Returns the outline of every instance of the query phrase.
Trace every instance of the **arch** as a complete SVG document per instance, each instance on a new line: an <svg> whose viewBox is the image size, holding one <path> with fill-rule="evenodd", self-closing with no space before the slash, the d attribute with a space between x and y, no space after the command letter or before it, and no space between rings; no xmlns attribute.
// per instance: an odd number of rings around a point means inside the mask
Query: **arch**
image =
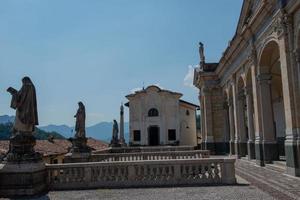
<svg viewBox="0 0 300 200"><path fill-rule="evenodd" d="M148 117L155 117L159 116L159 113L157 109L155 108L151 108L148 112Z"/></svg>
<svg viewBox="0 0 300 200"><path fill-rule="evenodd" d="M274 149L278 152L272 151L273 153L268 155L267 149L264 156L267 162L278 159L279 155L284 156L285 124L285 111L283 99L282 80L282 72L280 60L280 48L278 43L275 39L271 39L266 42L261 51L258 64L258 74L260 78L259 82L260 94L261 101L260 102L261 114L260 112L262 122L263 130L263 135L264 141L268 141L273 143L273 147L268 147Z"/></svg>
<svg viewBox="0 0 300 200"><path fill-rule="evenodd" d="M266 42L265 43L261 49L261 51L259 55L259 66L258 73L263 74L271 73L270 72L270 65L280 58L279 50L279 46L277 40L273 39L271 39Z"/></svg>

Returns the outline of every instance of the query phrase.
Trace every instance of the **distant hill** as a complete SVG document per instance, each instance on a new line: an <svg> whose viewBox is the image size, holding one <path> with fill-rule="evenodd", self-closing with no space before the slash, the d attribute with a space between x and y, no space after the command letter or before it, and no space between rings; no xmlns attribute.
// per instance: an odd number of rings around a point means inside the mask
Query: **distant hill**
<svg viewBox="0 0 300 200"><path fill-rule="evenodd" d="M34 135L38 140L43 140L48 139L49 136L53 136L55 140L56 139L64 139L65 137L60 134L56 132L47 132L42 130L38 128L36 128ZM10 122L6 123L0 123L0 140L9 140L9 139L11 135L11 130L13 126L14 125Z"/></svg>
<svg viewBox="0 0 300 200"><path fill-rule="evenodd" d="M13 123L15 118L14 116L13 116L4 115L0 116L0 124L1 124L10 123L8 122Z"/></svg>
<svg viewBox="0 0 300 200"><path fill-rule="evenodd" d="M112 132L113 122L101 122L99 123L94 125L86 128L86 131L87 137L90 137L108 142L110 142L112 136ZM45 131L54 131L63 135L64 137L68 138L73 136L74 134L74 127L70 127L66 125L47 125L49 126L38 127L41 129ZM124 132L126 142L128 141L129 137L129 123L125 121L124 126Z"/></svg>
<svg viewBox="0 0 300 200"><path fill-rule="evenodd" d="M52 125L44 126L39 127L40 129L48 132L52 132L53 131L61 134L65 137L68 138L72 136L73 134L72 132L74 128L72 127L70 127L66 125L56 125L50 124Z"/></svg>
<svg viewBox="0 0 300 200"><path fill-rule="evenodd" d="M111 138L112 138L112 134L113 122L101 122L99 123L94 125L86 128L87 136L102 140L109 142L110 142ZM130 123L126 122L124 124L124 136L127 143L129 139L129 124Z"/></svg>
<svg viewBox="0 0 300 200"><path fill-rule="evenodd" d="M74 134L74 127L72 127L65 125L59 125L49 124L51 125L43 126L39 126L37 130L38 130L37 134L39 138L43 138L48 139L45 135L54 134L52 135L57 135L58 139L60 137L68 138L73 136ZM101 122L99 123L94 125L86 128L87 137L90 137L108 142L110 142L112 136L112 132L113 122ZM5 124L9 122L11 123L13 122L15 117L14 116L2 115L4 116L0 116L0 124ZM126 142L128 143L129 137L129 123L125 121L124 126L124 132ZM8 133L4 133L0 131L0 141L1 139L2 138L9 138ZM43 135L38 135L41 133Z"/></svg>

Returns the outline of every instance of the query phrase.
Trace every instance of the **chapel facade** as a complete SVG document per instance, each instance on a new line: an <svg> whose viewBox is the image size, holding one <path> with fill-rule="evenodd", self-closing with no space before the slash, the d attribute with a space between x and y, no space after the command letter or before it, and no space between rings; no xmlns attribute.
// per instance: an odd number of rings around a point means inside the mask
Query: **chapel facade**
<svg viewBox="0 0 300 200"><path fill-rule="evenodd" d="M197 146L196 119L196 109L198 106L188 102L181 100L182 95L183 94L162 89L153 85L125 97L130 101L125 105L129 107L129 123L130 135L129 142L131 146L146 146L169 145L178 145Z"/></svg>
<svg viewBox="0 0 300 200"><path fill-rule="evenodd" d="M203 141L203 148L208 149L217 154L229 153L238 157L248 157L248 159L255 159L257 164L263 166L276 160L285 160L287 173L296 176L300 176L300 0L244 0L236 32L218 63L206 63L203 48L200 43L200 67L195 69L194 78L194 85L199 88L199 96L201 111L201 133Z"/></svg>

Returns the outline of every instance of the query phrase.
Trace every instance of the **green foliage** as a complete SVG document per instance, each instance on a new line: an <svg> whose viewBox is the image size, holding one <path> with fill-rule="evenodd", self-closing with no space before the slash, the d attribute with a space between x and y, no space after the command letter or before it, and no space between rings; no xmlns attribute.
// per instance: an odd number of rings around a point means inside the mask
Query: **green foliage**
<svg viewBox="0 0 300 200"><path fill-rule="evenodd" d="M56 132L47 132L37 128L35 130L34 136L39 140L43 140L48 139L49 136L53 136L53 139L66 139L63 136ZM13 125L12 123L6 123L4 124L0 124L0 140L9 140L10 136L11 136L11 132Z"/></svg>

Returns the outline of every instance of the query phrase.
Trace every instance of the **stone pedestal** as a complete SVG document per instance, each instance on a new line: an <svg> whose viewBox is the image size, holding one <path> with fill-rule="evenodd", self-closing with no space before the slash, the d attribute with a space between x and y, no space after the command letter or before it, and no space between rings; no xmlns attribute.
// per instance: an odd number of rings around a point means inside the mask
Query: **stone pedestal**
<svg viewBox="0 0 300 200"><path fill-rule="evenodd" d="M42 155L34 150L34 147L36 143L36 140L32 133L17 133L10 138L10 144L9 151L5 159L6 161L11 162L19 162L23 161L30 162L30 161L35 162L41 160L42 160Z"/></svg>
<svg viewBox="0 0 300 200"><path fill-rule="evenodd" d="M294 138L291 136L287 136L286 138L285 145L286 163L287 169L287 173L291 175L300 177L300 139Z"/></svg>
<svg viewBox="0 0 300 200"><path fill-rule="evenodd" d="M72 138L68 139L72 142L72 147L69 153L65 155L65 157L64 162L66 163L85 162L89 162L91 157L91 149L87 144L87 138L85 137L74 137L76 138Z"/></svg>
<svg viewBox="0 0 300 200"><path fill-rule="evenodd" d="M47 191L46 180L46 172L45 165L42 159L42 155L34 151L34 146L36 142L35 137L30 133L19 133L19 132L10 138L10 147L9 152L4 160L4 162L0 164L0 197L19 197L34 196L42 194Z"/></svg>
<svg viewBox="0 0 300 200"><path fill-rule="evenodd" d="M124 138L121 138L119 141L119 145L122 147L126 147L127 145Z"/></svg>
<svg viewBox="0 0 300 200"><path fill-rule="evenodd" d="M255 159L255 143L254 142L249 140L247 143L247 149L248 155L248 159L251 160Z"/></svg>
<svg viewBox="0 0 300 200"><path fill-rule="evenodd" d="M47 192L46 178L46 174L45 165L43 161L29 162L24 161L19 163L7 162L0 164L0 197L19 197L32 196L41 195Z"/></svg>

